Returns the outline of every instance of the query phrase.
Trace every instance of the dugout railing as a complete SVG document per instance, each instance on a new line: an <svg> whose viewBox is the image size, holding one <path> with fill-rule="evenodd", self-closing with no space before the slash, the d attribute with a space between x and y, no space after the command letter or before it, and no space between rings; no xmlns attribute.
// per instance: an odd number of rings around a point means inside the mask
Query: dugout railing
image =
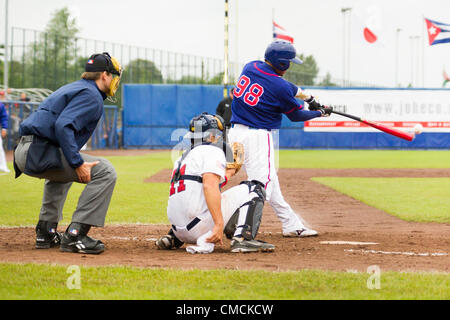
<svg viewBox="0 0 450 320"><path fill-rule="evenodd" d="M91 138L86 145L86 149L116 149L120 147L120 129L118 125L118 110L117 106L106 105L103 114ZM36 110L40 103L36 102L12 101L0 101L6 108L8 116L8 123L7 136L3 143L3 148L6 150L12 150L19 140L19 126L21 122L29 116L32 112Z"/></svg>

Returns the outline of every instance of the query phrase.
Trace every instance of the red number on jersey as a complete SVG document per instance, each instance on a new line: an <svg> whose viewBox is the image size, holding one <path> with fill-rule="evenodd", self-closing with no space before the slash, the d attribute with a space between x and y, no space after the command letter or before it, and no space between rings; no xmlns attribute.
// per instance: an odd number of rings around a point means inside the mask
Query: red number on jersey
<svg viewBox="0 0 450 320"><path fill-rule="evenodd" d="M245 94L244 98L244 102L245 102L252 107L256 105L259 101L260 96L263 94L264 90L262 86L257 83L255 83L250 87L249 91Z"/></svg>
<svg viewBox="0 0 450 320"><path fill-rule="evenodd" d="M249 105L253 107L254 106L259 102L259 99L264 92L263 88L260 84L256 83L255 83L250 86L250 88L248 91L244 96L244 102ZM243 75L242 75L238 81L236 85L236 87L233 93L234 97L240 98L244 93L250 84L250 80L247 76Z"/></svg>
<svg viewBox="0 0 450 320"><path fill-rule="evenodd" d="M250 83L250 79L246 76L244 75L242 75L238 81L235 89L233 92L234 97L238 97L237 98L241 97L247 88Z"/></svg>
<svg viewBox="0 0 450 320"><path fill-rule="evenodd" d="M185 183L184 185L184 180L179 180L179 186L178 184L177 192L180 192L185 191L186 187ZM180 168L180 175L184 175L185 173L186 168L186 164L184 165Z"/></svg>
<svg viewBox="0 0 450 320"><path fill-rule="evenodd" d="M180 180L179 179L178 184L177 192L180 192L185 191L186 187L185 183L184 185L184 180ZM171 183L170 190L170 196L171 196L176 193L174 183ZM180 168L180 175L184 175L185 173L186 168L186 164ZM172 174L172 178L175 173L176 171L176 169L175 169Z"/></svg>

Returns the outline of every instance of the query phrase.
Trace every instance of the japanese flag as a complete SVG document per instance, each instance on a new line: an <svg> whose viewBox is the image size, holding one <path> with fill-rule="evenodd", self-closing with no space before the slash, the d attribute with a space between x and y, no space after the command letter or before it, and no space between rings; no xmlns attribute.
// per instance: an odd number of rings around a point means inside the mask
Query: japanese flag
<svg viewBox="0 0 450 320"><path fill-rule="evenodd" d="M371 48L379 47L383 47L383 43L382 16L382 9L378 6L372 5L370 6L359 6L354 8L351 12L351 28L353 43L357 44L361 44Z"/></svg>

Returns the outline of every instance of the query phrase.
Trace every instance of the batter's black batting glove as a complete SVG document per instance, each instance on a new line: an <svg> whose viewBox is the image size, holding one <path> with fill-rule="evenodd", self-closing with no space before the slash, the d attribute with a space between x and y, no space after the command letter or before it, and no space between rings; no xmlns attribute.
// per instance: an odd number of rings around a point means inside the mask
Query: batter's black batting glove
<svg viewBox="0 0 450 320"><path fill-rule="evenodd" d="M308 99L304 101L308 103L308 109L312 111L314 111L321 110L319 109L325 107L323 106L312 96Z"/></svg>
<svg viewBox="0 0 450 320"><path fill-rule="evenodd" d="M322 114L322 117L326 117L330 116L333 110L333 107L324 106L319 109L319 110Z"/></svg>

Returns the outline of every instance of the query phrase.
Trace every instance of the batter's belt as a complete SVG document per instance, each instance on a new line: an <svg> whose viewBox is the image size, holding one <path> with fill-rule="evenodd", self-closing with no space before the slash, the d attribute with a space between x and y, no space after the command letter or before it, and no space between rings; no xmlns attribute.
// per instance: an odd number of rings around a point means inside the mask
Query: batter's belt
<svg viewBox="0 0 450 320"><path fill-rule="evenodd" d="M251 130L259 130L259 129L268 131L272 131L272 129L262 128L253 127L237 123L233 123L231 126L233 129L236 126L242 126L247 128Z"/></svg>

